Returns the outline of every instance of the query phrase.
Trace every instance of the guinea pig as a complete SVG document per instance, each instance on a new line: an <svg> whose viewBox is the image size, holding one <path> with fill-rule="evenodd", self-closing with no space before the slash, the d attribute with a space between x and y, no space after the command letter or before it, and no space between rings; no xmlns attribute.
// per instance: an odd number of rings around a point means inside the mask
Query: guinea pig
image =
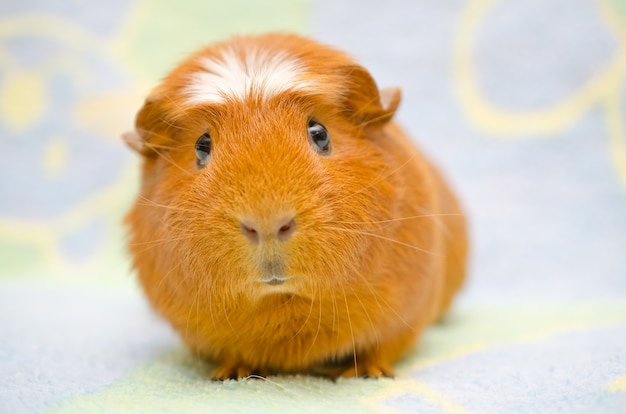
<svg viewBox="0 0 626 414"><path fill-rule="evenodd" d="M129 248L139 280L151 305L178 332L193 354L217 364L212 379L233 379L256 375L298 374L375 377L394 375L393 364L414 345L426 326L444 313L464 279L468 246L464 214L444 179L392 119L401 98L397 88L379 90L371 75L348 55L302 36L275 33L236 38L204 48L181 63L152 90L136 117L135 129L123 135L126 142L142 156L142 176L139 196L124 220L129 228Z"/></svg>

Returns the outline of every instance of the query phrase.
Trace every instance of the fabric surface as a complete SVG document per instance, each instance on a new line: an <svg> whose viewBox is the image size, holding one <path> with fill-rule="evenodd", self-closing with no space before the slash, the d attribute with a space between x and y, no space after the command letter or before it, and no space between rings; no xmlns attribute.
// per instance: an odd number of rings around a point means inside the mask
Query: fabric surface
<svg viewBox="0 0 626 414"><path fill-rule="evenodd" d="M624 413L626 404L626 2L619 0L491 0L403 1L343 0L217 1L113 0L98 2L0 1L0 413L256 412L527 413ZM349 52L368 68L381 86L400 86L405 94L397 119L443 169L467 208L472 237L472 262L468 282L446 321L428 329L418 347L398 364L396 379L328 381L304 376L209 382L212 365L193 359L170 328L150 311L130 269L121 221L138 188L138 159L121 141L148 90L179 60L202 45L234 34L281 29L306 34Z"/></svg>

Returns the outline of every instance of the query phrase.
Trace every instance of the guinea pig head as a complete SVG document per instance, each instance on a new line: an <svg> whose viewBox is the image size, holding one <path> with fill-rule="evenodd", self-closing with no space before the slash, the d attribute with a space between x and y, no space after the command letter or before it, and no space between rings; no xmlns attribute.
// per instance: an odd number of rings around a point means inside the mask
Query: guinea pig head
<svg viewBox="0 0 626 414"><path fill-rule="evenodd" d="M172 296L193 292L197 301L256 301L277 294L311 297L359 282L370 262L376 259L375 238L367 237L367 223L381 222L393 207L394 185L384 175L388 162L382 128L392 118L401 96L396 88L380 92L368 72L344 54L295 36L269 35L264 37L242 38L200 51L171 72L149 97L136 117L136 130L125 135L126 142L143 156L142 193L127 218L131 231L131 248L141 277L153 301L173 301Z"/></svg>

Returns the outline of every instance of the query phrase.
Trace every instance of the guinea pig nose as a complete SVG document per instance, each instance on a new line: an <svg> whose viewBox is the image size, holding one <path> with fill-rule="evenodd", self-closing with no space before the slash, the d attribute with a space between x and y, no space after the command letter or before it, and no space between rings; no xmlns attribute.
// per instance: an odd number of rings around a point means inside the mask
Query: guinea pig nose
<svg viewBox="0 0 626 414"><path fill-rule="evenodd" d="M281 241L287 241L295 231L296 225L295 221L293 217L282 217L279 219L273 220L268 226L268 233L262 230L263 226L251 220L244 220L240 221L240 226L242 234L252 243L257 243L267 236L272 238L274 237Z"/></svg>
<svg viewBox="0 0 626 414"><path fill-rule="evenodd" d="M281 221L278 225L277 236L280 241L285 241L289 239L295 230L296 224L294 218L289 218Z"/></svg>
<svg viewBox="0 0 626 414"><path fill-rule="evenodd" d="M243 234L249 241L253 243L257 243L260 241L260 237L259 233L253 225L249 222L245 223L243 221L240 223L240 227Z"/></svg>

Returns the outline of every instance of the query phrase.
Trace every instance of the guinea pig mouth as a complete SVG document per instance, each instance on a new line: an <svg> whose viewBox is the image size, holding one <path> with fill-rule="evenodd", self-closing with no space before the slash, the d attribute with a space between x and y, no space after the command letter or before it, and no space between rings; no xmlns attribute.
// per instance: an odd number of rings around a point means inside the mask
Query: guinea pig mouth
<svg viewBox="0 0 626 414"><path fill-rule="evenodd" d="M262 276L259 281L271 286L276 286L281 285L288 281L291 278L283 275L284 269L284 264L280 261L269 261L264 263L262 269Z"/></svg>
<svg viewBox="0 0 626 414"><path fill-rule="evenodd" d="M275 286L280 285L288 281L290 277L272 276L269 278L264 278L259 281L261 282L271 286Z"/></svg>

